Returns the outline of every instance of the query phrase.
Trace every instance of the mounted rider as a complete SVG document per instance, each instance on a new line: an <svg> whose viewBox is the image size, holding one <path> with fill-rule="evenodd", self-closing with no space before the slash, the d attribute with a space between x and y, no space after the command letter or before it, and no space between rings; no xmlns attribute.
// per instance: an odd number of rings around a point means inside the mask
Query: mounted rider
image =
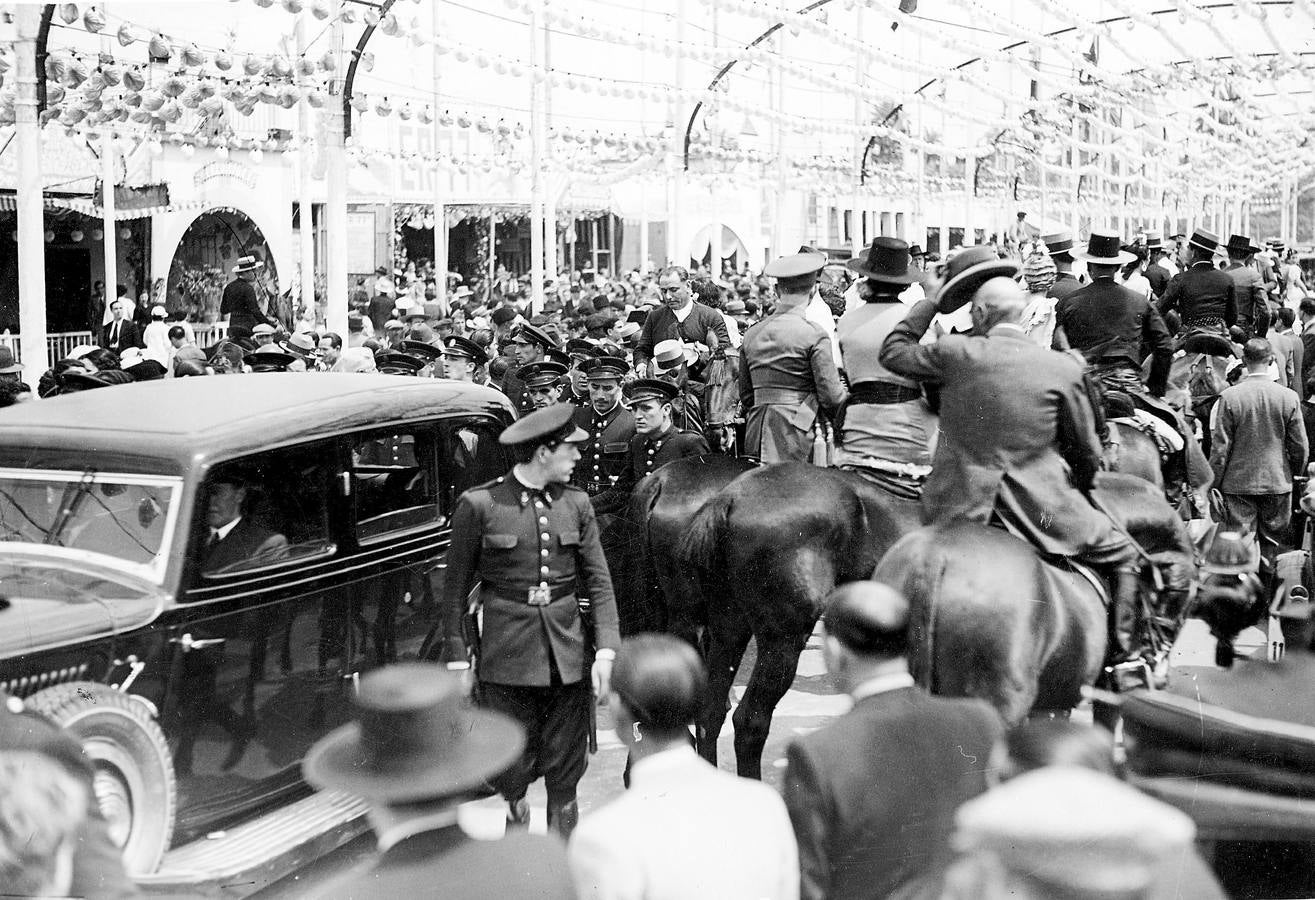
<svg viewBox="0 0 1315 900"><path fill-rule="evenodd" d="M1198 228L1193 234L1184 252L1186 268L1172 279L1158 305L1160 315L1177 308L1182 320L1182 330L1179 338L1180 348L1189 353L1202 353L1212 356L1226 357L1234 355L1228 329L1238 322L1237 290L1234 280L1224 272L1215 268L1213 260L1219 246L1218 236Z"/></svg>
<svg viewBox="0 0 1315 900"><path fill-rule="evenodd" d="M1049 556L1070 558L1106 569L1113 585L1113 655L1126 659L1140 655L1135 645L1139 587L1136 550L1113 522L1086 498L1101 460L1101 449L1081 365L1074 357L1036 346L1019 325L1027 300L1014 278L1020 273L1017 261L999 259L991 247L972 247L951 258L943 287L928 284L930 299L918 302L884 341L879 361L896 375L940 385L940 435L923 497L923 520L928 523L964 519L985 524L999 524ZM973 335L948 335L932 344L919 344L933 317L972 301Z"/></svg>
<svg viewBox="0 0 1315 900"><path fill-rule="evenodd" d="M892 237L877 237L864 257L849 260L847 266L860 276L856 291L863 304L845 313L837 324L837 334L851 393L836 418L837 445L834 463L871 474L886 488L911 499L919 496L930 470L937 431L937 418L928 405L919 382L893 373L881 364L877 354L893 327L903 319L906 309L899 296L920 274L910 268L909 245Z"/></svg>

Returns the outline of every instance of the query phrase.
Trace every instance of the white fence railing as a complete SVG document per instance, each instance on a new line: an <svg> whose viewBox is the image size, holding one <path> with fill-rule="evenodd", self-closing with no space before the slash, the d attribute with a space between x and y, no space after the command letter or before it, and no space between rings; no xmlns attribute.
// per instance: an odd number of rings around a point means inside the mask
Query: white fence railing
<svg viewBox="0 0 1315 900"><path fill-rule="evenodd" d="M94 345L99 343L90 331L76 331L47 334L47 343L49 358L53 361L67 357L77 346L89 344ZM226 337L228 327L226 323L192 325L198 346L206 347ZM3 333L0 337L0 345L9 347L17 360L21 362L21 340L20 336Z"/></svg>

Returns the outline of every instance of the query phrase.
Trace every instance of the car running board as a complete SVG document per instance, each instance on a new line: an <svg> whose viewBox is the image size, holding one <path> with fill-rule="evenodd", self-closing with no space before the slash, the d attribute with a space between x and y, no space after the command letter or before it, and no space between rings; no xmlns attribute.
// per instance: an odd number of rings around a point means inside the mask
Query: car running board
<svg viewBox="0 0 1315 900"><path fill-rule="evenodd" d="M155 873L135 877L138 885L149 896L181 896L244 897L264 888L366 832L369 826L365 816L367 805L362 799L339 792L319 792L254 820L169 850Z"/></svg>

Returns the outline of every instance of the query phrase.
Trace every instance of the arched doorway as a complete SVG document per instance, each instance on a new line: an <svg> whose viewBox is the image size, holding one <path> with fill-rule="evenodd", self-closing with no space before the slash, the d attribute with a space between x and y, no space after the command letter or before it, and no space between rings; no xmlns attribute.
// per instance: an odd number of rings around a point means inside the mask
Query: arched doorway
<svg viewBox="0 0 1315 900"><path fill-rule="evenodd" d="M193 323L210 323L220 318L219 308L224 286L233 278L232 270L241 256L254 256L265 264L258 272L255 284L257 296L264 307L277 301L278 274L268 242L258 225L245 213L231 206L206 210L194 219L180 238L172 256L166 287L166 307L170 312L183 311Z"/></svg>

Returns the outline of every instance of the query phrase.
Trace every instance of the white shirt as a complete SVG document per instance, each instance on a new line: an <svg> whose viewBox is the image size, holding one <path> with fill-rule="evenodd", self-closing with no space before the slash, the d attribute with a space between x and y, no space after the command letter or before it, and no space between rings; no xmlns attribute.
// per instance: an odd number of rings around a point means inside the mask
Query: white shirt
<svg viewBox="0 0 1315 900"><path fill-rule="evenodd" d="M117 298L117 302L122 306L124 321L132 321L134 317L136 305L132 299L125 295ZM113 313L108 302L107 302L104 312L102 325L109 325L113 320Z"/></svg>
<svg viewBox="0 0 1315 900"><path fill-rule="evenodd" d="M689 746L680 746L637 761L632 768L630 789L613 802L582 818L569 843L568 856L580 899L589 900L794 900L799 896L798 852L794 834L783 800L772 787L723 772L699 758Z"/></svg>
<svg viewBox="0 0 1315 900"><path fill-rule="evenodd" d="M172 347L168 337L171 324L163 321L152 321L143 331L142 339L145 346L144 355L159 362L163 365L167 365Z"/></svg>
<svg viewBox="0 0 1315 900"><path fill-rule="evenodd" d="M216 529L212 529L212 534L216 541L221 541L226 538L241 520L242 516L238 516L223 526Z"/></svg>
<svg viewBox="0 0 1315 900"><path fill-rule="evenodd" d="M682 324L688 318L692 311L693 305L694 305L692 300L683 307L673 311L677 322Z"/></svg>
<svg viewBox="0 0 1315 900"><path fill-rule="evenodd" d="M912 676L908 671L902 672L893 672L877 676L860 683L851 690L850 695L855 702L878 694L914 686L915 682Z"/></svg>

